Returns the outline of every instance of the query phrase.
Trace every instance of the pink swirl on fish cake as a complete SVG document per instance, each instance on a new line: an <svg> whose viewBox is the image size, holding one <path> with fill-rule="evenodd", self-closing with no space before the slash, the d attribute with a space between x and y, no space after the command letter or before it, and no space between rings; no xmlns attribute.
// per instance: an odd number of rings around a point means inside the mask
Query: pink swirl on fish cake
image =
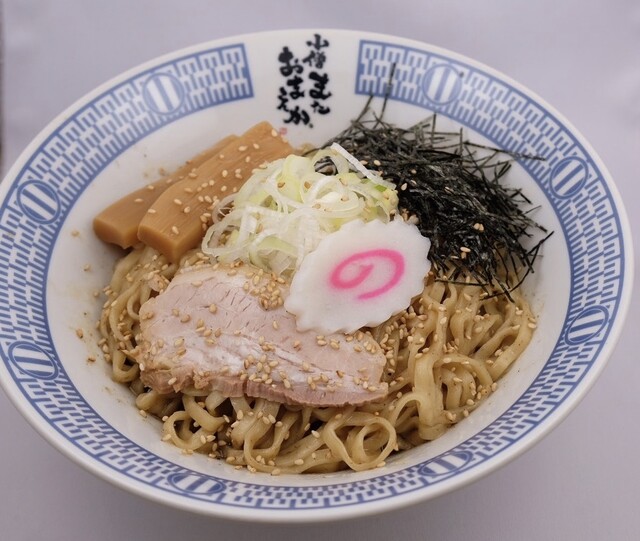
<svg viewBox="0 0 640 541"><path fill-rule="evenodd" d="M403 255L399 251L388 249L373 249L353 254L342 261L333 269L329 278L329 282L334 289L344 290L356 288L362 284L370 275L375 265L371 263L361 265L359 273L354 277L349 279L345 279L341 276L348 266L363 260L380 258L385 259L391 262L393 266L393 272L387 282L378 288L359 294L356 298L364 300L374 298L384 294L395 287L401 280L405 272L405 260Z"/></svg>

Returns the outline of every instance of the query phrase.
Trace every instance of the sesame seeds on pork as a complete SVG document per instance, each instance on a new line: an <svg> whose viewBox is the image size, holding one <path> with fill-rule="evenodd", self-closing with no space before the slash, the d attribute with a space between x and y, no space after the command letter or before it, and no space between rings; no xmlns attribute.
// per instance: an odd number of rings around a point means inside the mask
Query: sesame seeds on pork
<svg viewBox="0 0 640 541"><path fill-rule="evenodd" d="M295 317L284 310L283 303L288 293L288 285L269 274L249 266L231 267L205 265L186 270L176 275L164 291L144 304L140 310L141 333L138 337L138 359L143 383L161 393L184 391L218 391L229 397L247 396L285 403L319 407L326 406L359 405L385 397L388 385L381 380L386 358L380 347L369 333L319 335L311 331L297 332Z"/></svg>

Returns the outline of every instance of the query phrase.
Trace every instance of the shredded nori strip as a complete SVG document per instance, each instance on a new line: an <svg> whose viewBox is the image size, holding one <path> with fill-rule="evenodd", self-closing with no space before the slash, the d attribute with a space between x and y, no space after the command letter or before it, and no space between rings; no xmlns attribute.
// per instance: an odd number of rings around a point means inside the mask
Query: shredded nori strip
<svg viewBox="0 0 640 541"><path fill-rule="evenodd" d="M531 206L531 202L520 190L507 187L501 181L515 159L527 160L540 158L505 151L469 142L463 136L462 130L455 132L437 131L436 114L408 128L401 128L383 120L385 101L380 115L371 110L371 96L362 112L349 127L324 145L338 143L371 170L377 172L385 179L394 183L398 192L400 208L418 219L417 225L423 235L431 240L430 260L438 280L457 282L468 275L490 295L507 294L520 286L533 267L541 245L551 234L529 216L536 208L523 209L525 205ZM545 235L530 248L525 248L523 242L534 237L535 230Z"/></svg>

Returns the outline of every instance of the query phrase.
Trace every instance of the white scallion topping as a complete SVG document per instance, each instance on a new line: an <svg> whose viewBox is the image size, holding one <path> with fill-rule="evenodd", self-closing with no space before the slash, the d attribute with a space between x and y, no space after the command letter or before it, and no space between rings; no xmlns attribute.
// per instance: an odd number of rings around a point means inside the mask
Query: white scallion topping
<svg viewBox="0 0 640 541"><path fill-rule="evenodd" d="M257 169L237 193L224 198L212 213L220 218L207 230L201 249L214 260L229 263L239 259L279 275L292 275L299 267L304 257L315 249L323 238L341 228L344 224L356 220L388 222L397 211L398 197L392 185L369 172L341 147L337 148L320 149L311 157L293 155L270 163L263 169Z"/></svg>

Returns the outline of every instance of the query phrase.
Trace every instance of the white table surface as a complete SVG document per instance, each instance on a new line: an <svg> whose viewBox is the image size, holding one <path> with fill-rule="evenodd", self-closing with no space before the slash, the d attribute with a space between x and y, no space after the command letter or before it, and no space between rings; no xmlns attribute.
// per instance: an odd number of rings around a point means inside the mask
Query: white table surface
<svg viewBox="0 0 640 541"><path fill-rule="evenodd" d="M4 167L10 165L33 136L64 108L98 84L132 66L166 52L211 39L260 30L301 27L350 28L389 33L427 41L477 59L509 75L536 92L567 116L594 146L610 170L626 203L636 241L636 290L625 329L607 368L589 394L561 425L525 455L471 486L403 510L363 519L306 526L259 525L207 518L161 506L123 491L91 475L52 448L27 424L1 391L0 404L0 540L147 539L277 539L305 537L308 541L370 539L505 539L620 540L640 538L640 426L637 403L640 362L636 336L640 320L640 248L640 158L640 4L631 0L545 0L529 2L490 0L365 1L361 0L288 1L118 0L5 0L3 8L4 71L3 75Z"/></svg>

